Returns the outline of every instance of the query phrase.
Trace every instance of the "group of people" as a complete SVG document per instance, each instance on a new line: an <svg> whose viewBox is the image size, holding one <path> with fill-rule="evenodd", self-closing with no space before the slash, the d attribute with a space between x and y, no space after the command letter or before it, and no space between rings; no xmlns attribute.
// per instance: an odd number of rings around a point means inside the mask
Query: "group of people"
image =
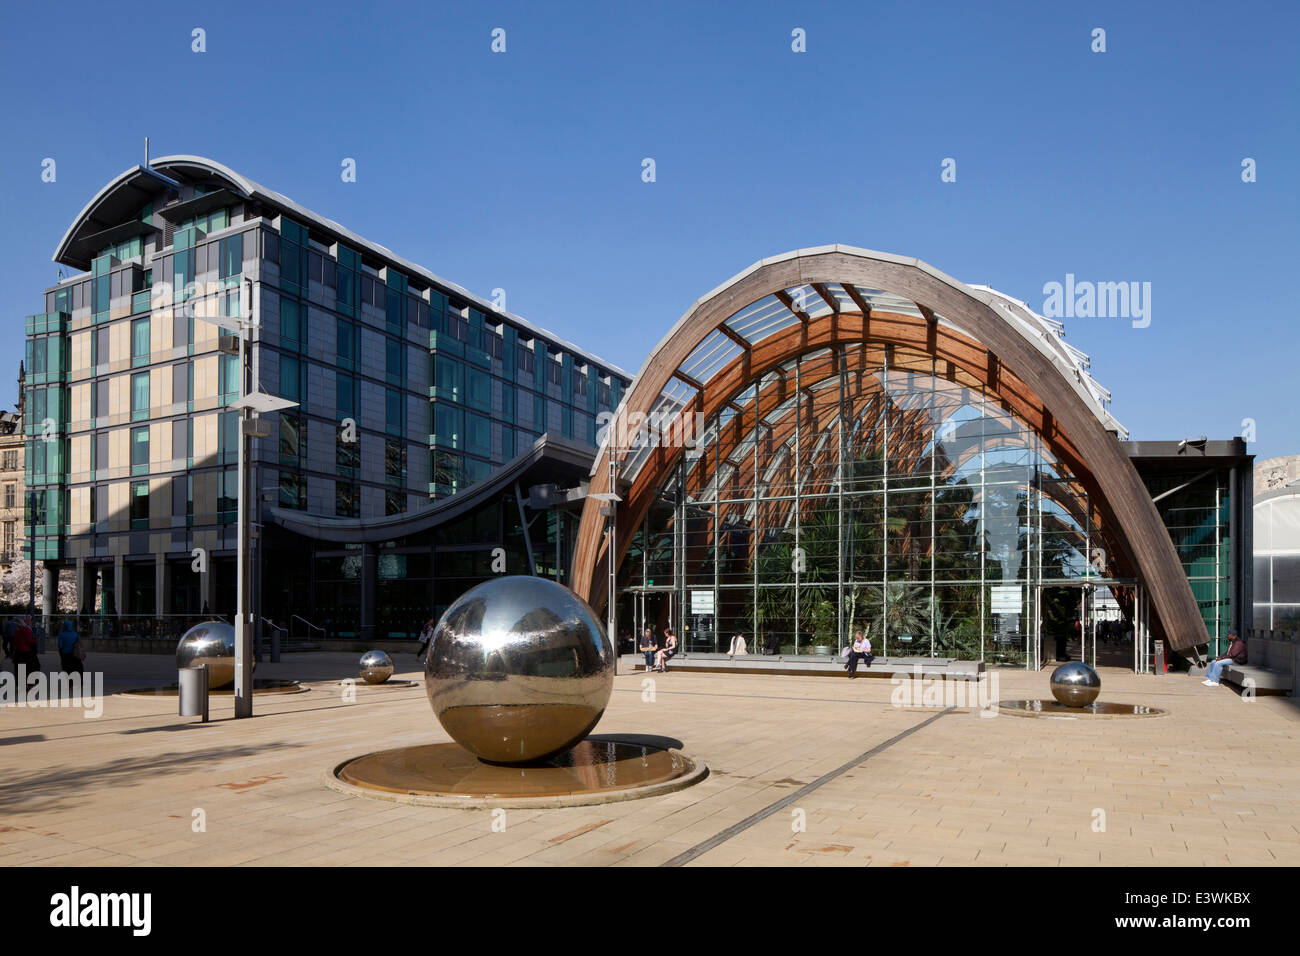
<svg viewBox="0 0 1300 956"><path fill-rule="evenodd" d="M678 641L672 627L665 627L663 637L657 637L650 626L645 626L638 650L645 654L646 670L651 670L663 673L667 672L667 662L678 652Z"/></svg>
<svg viewBox="0 0 1300 956"><path fill-rule="evenodd" d="M29 678L41 670L42 666L39 655L40 638L31 616L7 618L1 630L3 657L12 662L16 675L20 666L24 668ZM57 644L60 660L60 670L69 673L83 673L83 664L86 654L72 620L65 620L57 638Z"/></svg>

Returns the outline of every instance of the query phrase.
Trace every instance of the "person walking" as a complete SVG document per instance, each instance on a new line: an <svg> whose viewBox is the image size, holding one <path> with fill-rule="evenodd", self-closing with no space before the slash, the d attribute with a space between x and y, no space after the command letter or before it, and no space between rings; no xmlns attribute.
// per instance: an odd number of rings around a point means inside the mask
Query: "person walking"
<svg viewBox="0 0 1300 956"><path fill-rule="evenodd" d="M19 668L26 668L26 686L24 690L24 697L30 692L30 688L41 668L41 664L36 649L37 644L30 617L23 617L15 631L13 656L16 677L20 672Z"/></svg>
<svg viewBox="0 0 1300 956"><path fill-rule="evenodd" d="M66 619L57 638L57 642L62 670L67 673L83 674L83 661L85 654L72 621Z"/></svg>

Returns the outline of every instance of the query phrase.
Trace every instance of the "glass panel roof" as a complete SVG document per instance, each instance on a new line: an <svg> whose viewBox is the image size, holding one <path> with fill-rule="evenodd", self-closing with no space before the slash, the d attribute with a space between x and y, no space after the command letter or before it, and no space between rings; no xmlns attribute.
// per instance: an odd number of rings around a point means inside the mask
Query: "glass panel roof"
<svg viewBox="0 0 1300 956"><path fill-rule="evenodd" d="M699 382L706 382L742 353L741 347L722 332L714 328L700 343L681 365L679 370Z"/></svg>
<svg viewBox="0 0 1300 956"><path fill-rule="evenodd" d="M768 295L730 317L724 324L751 343L756 344L768 336L800 322L775 295Z"/></svg>

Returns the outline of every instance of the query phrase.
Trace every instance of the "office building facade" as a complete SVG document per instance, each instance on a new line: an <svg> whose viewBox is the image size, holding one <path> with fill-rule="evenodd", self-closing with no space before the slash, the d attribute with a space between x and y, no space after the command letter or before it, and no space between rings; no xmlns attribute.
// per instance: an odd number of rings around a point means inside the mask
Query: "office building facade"
<svg viewBox="0 0 1300 956"><path fill-rule="evenodd" d="M267 509L287 509L329 522L365 521L417 512L483 481L546 433L595 448L597 414L616 406L629 379L621 370L209 159L176 155L125 171L102 189L72 223L53 257L62 267L80 271L45 290L43 311L27 317L26 482L36 493L29 518L36 557L47 569L76 568L79 610L122 615L229 614L234 606L237 491L239 360L234 335L222 329L221 319L251 317L254 387L296 403L295 408L261 417L252 450L255 524Z"/></svg>

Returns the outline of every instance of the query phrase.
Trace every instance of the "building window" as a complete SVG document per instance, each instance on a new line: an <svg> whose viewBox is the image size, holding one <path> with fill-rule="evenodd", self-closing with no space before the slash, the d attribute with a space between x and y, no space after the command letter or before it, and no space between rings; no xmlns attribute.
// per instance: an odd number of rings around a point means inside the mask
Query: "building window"
<svg viewBox="0 0 1300 956"><path fill-rule="evenodd" d="M297 300L282 296L280 304L280 334L282 342L285 346L299 347L302 342L301 306Z"/></svg>
<svg viewBox="0 0 1300 956"><path fill-rule="evenodd" d="M404 492L400 490L388 489L385 493L385 515L393 515L403 513L406 509L406 496Z"/></svg>
<svg viewBox="0 0 1300 956"><path fill-rule="evenodd" d="M16 486L13 484L6 484L4 490L4 508L9 509L16 507Z"/></svg>
<svg viewBox="0 0 1300 956"><path fill-rule="evenodd" d="M356 356L356 327L351 323L340 319L337 323L336 331L338 364L342 367L350 369L354 367Z"/></svg>
<svg viewBox="0 0 1300 956"><path fill-rule="evenodd" d="M130 517L132 530L142 530L148 528L149 516L149 483L145 481L131 482L130 509Z"/></svg>
<svg viewBox="0 0 1300 956"><path fill-rule="evenodd" d="M338 415L343 418L355 418L356 412L356 382L352 376L341 373L336 376L336 405Z"/></svg>
<svg viewBox="0 0 1300 956"><path fill-rule="evenodd" d="M404 374L403 351L401 341L395 338L385 337L385 351L387 380L391 384L400 385L403 381Z"/></svg>
<svg viewBox="0 0 1300 956"><path fill-rule="evenodd" d="M134 320L131 325L132 335L132 365L137 366L149 364L151 349L150 338L151 321L147 318Z"/></svg>
<svg viewBox="0 0 1300 956"><path fill-rule="evenodd" d="M13 560L15 556L14 554L15 536L15 523L11 521L4 524L3 552L7 560Z"/></svg>
<svg viewBox="0 0 1300 956"><path fill-rule="evenodd" d="M231 468L223 471L221 479L221 487L218 499L218 523L223 524L233 523L237 519L238 509L238 469Z"/></svg>
<svg viewBox="0 0 1300 956"><path fill-rule="evenodd" d="M517 347L517 363L519 371L532 374L535 370L535 354L533 350L530 346L520 343Z"/></svg>
<svg viewBox="0 0 1300 956"><path fill-rule="evenodd" d="M149 470L150 452L150 430L148 426L131 429L131 467L133 475L147 474Z"/></svg>
<svg viewBox="0 0 1300 956"><path fill-rule="evenodd" d="M281 412L279 416L279 455L280 463L298 466L302 464L305 451L305 421L300 417Z"/></svg>
<svg viewBox="0 0 1300 956"><path fill-rule="evenodd" d="M301 402L301 382L302 368L299 359L289 355L281 354L279 359L280 387L280 393L282 397L297 402Z"/></svg>
<svg viewBox="0 0 1300 956"><path fill-rule="evenodd" d="M432 455L431 469L433 494L438 497L452 496L464 486L464 465L461 456L443 451L434 451Z"/></svg>
<svg viewBox="0 0 1300 956"><path fill-rule="evenodd" d="M131 383L131 404L132 420L142 420L148 418L150 402L150 374L146 372L132 374Z"/></svg>
<svg viewBox="0 0 1300 956"><path fill-rule="evenodd" d="M279 477L279 501L280 507L298 510L306 510L306 493L305 480L303 476L295 473L281 471Z"/></svg>
<svg viewBox="0 0 1300 956"><path fill-rule="evenodd" d="M385 392L385 417L386 431L391 434L404 435L403 418L403 394L399 389L387 388Z"/></svg>
<svg viewBox="0 0 1300 956"><path fill-rule="evenodd" d="M238 275L242 272L243 246L243 233L227 237L220 240L220 277L224 279Z"/></svg>
<svg viewBox="0 0 1300 956"><path fill-rule="evenodd" d="M454 401L462 401L462 392L463 366L453 358L443 355L434 355L434 382L436 398Z"/></svg>
<svg viewBox="0 0 1300 956"><path fill-rule="evenodd" d="M349 517L359 517L360 509L360 497L358 485L348 482L336 481L336 516Z"/></svg>
<svg viewBox="0 0 1300 956"><path fill-rule="evenodd" d="M222 354L220 358L220 381L219 385L222 399L227 403L235 400L239 397L240 389L240 364L237 356Z"/></svg>
<svg viewBox="0 0 1300 956"><path fill-rule="evenodd" d="M488 373L474 368L466 368L466 404L483 411L491 411L492 405L492 379Z"/></svg>
<svg viewBox="0 0 1300 956"><path fill-rule="evenodd" d="M434 410L434 442L439 448L458 449L463 447L464 414L460 409L442 404L435 403Z"/></svg>
<svg viewBox="0 0 1300 956"><path fill-rule="evenodd" d="M492 452L491 441L491 422L487 417L467 412L466 419L467 450L472 454L490 457Z"/></svg>
<svg viewBox="0 0 1300 956"><path fill-rule="evenodd" d="M18 461L18 454L17 450L6 450L3 454L3 469L7 471L17 470L19 466Z"/></svg>
<svg viewBox="0 0 1300 956"><path fill-rule="evenodd" d="M405 484L407 469L406 446L404 441L399 440L385 439L385 477L391 483Z"/></svg>
<svg viewBox="0 0 1300 956"><path fill-rule="evenodd" d="M227 456L226 461L233 461L237 459L239 448L239 413L235 411L220 412L219 423L219 450Z"/></svg>
<svg viewBox="0 0 1300 956"><path fill-rule="evenodd" d="M359 441L349 441L345 439L344 432L341 427L336 440L336 465L337 473L346 477L355 477L360 465Z"/></svg>

